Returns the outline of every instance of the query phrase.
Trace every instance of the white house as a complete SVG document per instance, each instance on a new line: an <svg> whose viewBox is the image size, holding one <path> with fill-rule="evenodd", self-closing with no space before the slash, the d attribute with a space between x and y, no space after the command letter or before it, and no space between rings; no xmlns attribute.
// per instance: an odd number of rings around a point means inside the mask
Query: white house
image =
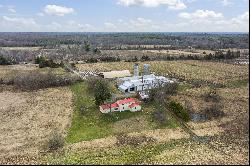
<svg viewBox="0 0 250 166"><path fill-rule="evenodd" d="M141 107L139 101L137 99L133 98L127 98L129 99L119 100L117 102L110 104L105 104L100 106L100 110L102 113L119 112L128 111L126 110L133 112L141 111Z"/></svg>

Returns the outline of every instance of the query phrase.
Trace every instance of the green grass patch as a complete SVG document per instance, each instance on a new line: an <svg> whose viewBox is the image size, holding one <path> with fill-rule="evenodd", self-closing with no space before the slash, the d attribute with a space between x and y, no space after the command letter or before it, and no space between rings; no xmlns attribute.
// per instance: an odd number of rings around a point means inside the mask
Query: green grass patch
<svg viewBox="0 0 250 166"><path fill-rule="evenodd" d="M244 79L240 80L235 80L227 83L226 86L226 87L233 88L238 88L246 86L249 84L249 79Z"/></svg>
<svg viewBox="0 0 250 166"><path fill-rule="evenodd" d="M179 92L183 92L187 90L192 88L192 85L187 83L182 83L178 85L178 90Z"/></svg>
<svg viewBox="0 0 250 166"><path fill-rule="evenodd" d="M94 103L94 97L87 93L87 87L85 82L81 82L83 83L78 83L72 86L71 87L71 91L72 90L75 96L74 97L75 110L73 116L71 127L69 131L67 136L66 141L70 143L73 143L85 140L89 140L97 138L101 138L109 135L110 133L109 127L110 127L109 123L107 123L102 120L100 120L103 115L102 114L99 110L99 109ZM82 105L86 108L82 114L80 114L80 109Z"/></svg>
<svg viewBox="0 0 250 166"><path fill-rule="evenodd" d="M99 111L99 107L95 105L94 99L93 95L88 92L87 87L87 82L81 82L75 84L71 86L71 89L74 94L74 101L75 109L73 115L72 123L67 135L66 140L67 143L74 143L82 141L86 141L99 138L103 138L112 135L119 134L119 132L122 132L122 126L120 131L117 131L117 125L115 131L114 126L117 122L134 117L143 115L146 117L147 121L152 128L161 128L166 127L173 128L177 127L177 123L171 118L165 126L161 126L152 121L152 113L155 106L151 104L142 104L143 112L137 112L133 113L129 111L121 112L116 112L107 114L103 114ZM143 130L148 129L148 127L146 124L147 128L140 128L140 131ZM133 131L139 131L136 127ZM83 111L79 111L83 108Z"/></svg>
<svg viewBox="0 0 250 166"><path fill-rule="evenodd" d="M78 83L70 87L75 96L74 97L75 110L73 116L71 127L69 130L66 140L69 143L73 143L77 142L90 140L94 139L101 138L114 134L115 134L112 129L112 126L114 122L129 118L135 116L139 115L142 113L140 112L133 113L128 111L124 112L116 112L108 114L103 114L99 111L99 107L95 105L94 98L91 94L89 94L87 90L87 86L86 82L81 82L83 83ZM84 109L83 113L80 113L80 109L82 105L86 109Z"/></svg>

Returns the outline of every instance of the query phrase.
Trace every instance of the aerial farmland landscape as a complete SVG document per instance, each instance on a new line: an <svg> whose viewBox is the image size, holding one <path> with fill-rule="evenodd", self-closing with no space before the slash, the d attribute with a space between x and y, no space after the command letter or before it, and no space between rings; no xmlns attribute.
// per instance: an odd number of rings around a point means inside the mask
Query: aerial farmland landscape
<svg viewBox="0 0 250 166"><path fill-rule="evenodd" d="M89 0L77 2L73 0L34 2L27 0L25 5L16 0L1 0L0 5L0 165L150 165L249 165L249 23L248 0L203 0L205 2L181 0ZM98 12L89 16L94 9Z"/></svg>

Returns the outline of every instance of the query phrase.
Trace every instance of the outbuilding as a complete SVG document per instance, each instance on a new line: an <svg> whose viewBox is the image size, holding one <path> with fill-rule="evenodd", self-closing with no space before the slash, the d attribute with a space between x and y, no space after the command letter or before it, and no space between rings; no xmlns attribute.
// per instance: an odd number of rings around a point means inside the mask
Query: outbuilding
<svg viewBox="0 0 250 166"><path fill-rule="evenodd" d="M100 76L107 79L118 78L127 77L131 76L131 74L129 70L123 70L121 71L117 71L103 72L99 73Z"/></svg>

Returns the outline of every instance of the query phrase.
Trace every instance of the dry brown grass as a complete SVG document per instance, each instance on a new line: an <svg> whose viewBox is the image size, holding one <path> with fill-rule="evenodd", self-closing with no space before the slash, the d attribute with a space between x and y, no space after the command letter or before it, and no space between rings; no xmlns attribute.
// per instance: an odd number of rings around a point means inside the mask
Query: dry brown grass
<svg viewBox="0 0 250 166"><path fill-rule="evenodd" d="M160 74L167 75L183 79L187 81L200 80L211 83L219 84L223 84L228 82L237 80L242 79L249 79L248 72L248 65L241 66L237 65L214 62L190 61L152 61L150 62L145 62L151 65L151 71ZM106 63L84 64L78 64L77 67L81 70L88 70L100 72L102 71L121 70L130 70L133 74L133 62L114 62L112 63ZM144 63L140 62L140 68L142 72L142 67Z"/></svg>
<svg viewBox="0 0 250 166"><path fill-rule="evenodd" d="M234 148L230 145L223 144L223 142L216 141L217 145L219 145L220 149L216 150L212 148L207 144L203 143L191 142L187 142L183 145L177 145L175 148L168 150L163 151L160 155L157 155L151 158L149 163L144 163L147 164L151 164L156 165L154 164L171 165L173 164L178 165L183 165L181 164L188 165L217 165L240 164L248 164L249 162L248 154L248 150L246 147L242 147L238 145L233 145L235 146Z"/></svg>
<svg viewBox="0 0 250 166"><path fill-rule="evenodd" d="M71 91L67 88L54 88L52 89L42 90L35 92L13 92L5 91L0 93L0 143L0 163L2 164L10 162L11 160L9 157L22 156L37 156L45 141L49 136L51 131L55 129L61 133L65 136L68 128L70 124L70 121L73 109L72 108L72 95ZM5 160L5 157L9 158Z"/></svg>

